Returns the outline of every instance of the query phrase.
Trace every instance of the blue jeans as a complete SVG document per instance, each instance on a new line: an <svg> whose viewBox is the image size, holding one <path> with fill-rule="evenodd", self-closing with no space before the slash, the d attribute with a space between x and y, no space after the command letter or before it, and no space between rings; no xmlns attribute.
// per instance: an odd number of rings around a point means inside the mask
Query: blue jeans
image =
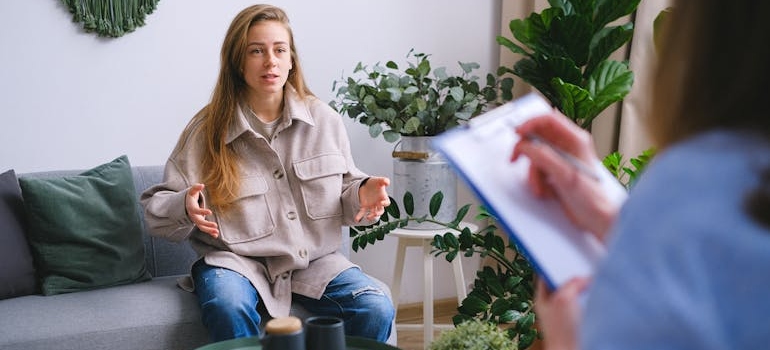
<svg viewBox="0 0 770 350"><path fill-rule="evenodd" d="M258 310L260 299L258 293L249 280L237 272L227 269L208 265L201 259L193 265L192 273L204 323L213 341L261 335L261 316ZM292 294L293 300L313 314L339 317L344 320L346 334L373 339L384 342L389 338L395 311L391 301L375 282L357 268L351 268L342 272L329 283L322 297L318 300L297 294Z"/></svg>

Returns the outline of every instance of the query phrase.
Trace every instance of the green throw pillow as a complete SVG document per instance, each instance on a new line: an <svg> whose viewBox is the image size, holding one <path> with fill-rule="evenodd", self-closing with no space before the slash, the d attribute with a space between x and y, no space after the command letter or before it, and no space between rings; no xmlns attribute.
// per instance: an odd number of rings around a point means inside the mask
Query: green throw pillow
<svg viewBox="0 0 770 350"><path fill-rule="evenodd" d="M41 280L42 294L51 295L131 283L151 279L145 265L141 220L138 212L137 199L130 165L126 155L77 175L52 178L20 178L19 182L28 220L28 239Z"/></svg>

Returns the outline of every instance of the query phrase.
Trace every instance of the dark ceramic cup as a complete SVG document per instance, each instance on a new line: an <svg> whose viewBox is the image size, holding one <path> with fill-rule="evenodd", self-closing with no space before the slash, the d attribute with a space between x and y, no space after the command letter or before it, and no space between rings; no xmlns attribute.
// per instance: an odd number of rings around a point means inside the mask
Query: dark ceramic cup
<svg viewBox="0 0 770 350"><path fill-rule="evenodd" d="M340 318L328 316L317 316L305 319L306 347L307 350L345 350L346 348L344 329L344 321Z"/></svg>

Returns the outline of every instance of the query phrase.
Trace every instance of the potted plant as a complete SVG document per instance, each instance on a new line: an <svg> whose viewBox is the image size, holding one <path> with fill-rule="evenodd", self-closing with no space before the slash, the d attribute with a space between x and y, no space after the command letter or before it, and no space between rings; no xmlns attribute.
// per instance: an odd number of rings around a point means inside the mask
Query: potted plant
<svg viewBox="0 0 770 350"><path fill-rule="evenodd" d="M505 332L499 329L497 325L487 322L476 320L469 320L458 325L453 329L442 332L438 338L429 345L428 350L454 350L458 349L471 350L517 350L518 346L512 340L508 338Z"/></svg>
<svg viewBox="0 0 770 350"><path fill-rule="evenodd" d="M407 68L401 70L396 62L388 61L384 66L378 62L370 68L359 61L353 72L354 76L334 82L333 89L336 93L337 99L329 103L335 110L367 126L370 136L377 138L380 134L387 142L395 142L402 136L434 136L464 123L483 112L486 108L497 103L499 95L506 101L512 99L511 90L514 82L510 77L499 79L498 75L487 74L484 87L479 84L479 77L473 74L474 70L479 68L479 64L474 62L467 63L457 62L462 70L461 75L449 75L445 67L433 68L430 61L430 54L416 53L411 49L407 55Z"/></svg>
<svg viewBox="0 0 770 350"><path fill-rule="evenodd" d="M329 104L337 111L368 127L369 135L374 138L381 136L388 142L400 141L395 145L393 154L394 162L393 191L396 198L402 198L407 192L413 195L418 213L427 214L429 197L438 191L443 193L446 205L437 215L438 219L451 220L456 210L456 175L445 160L432 148L430 138L467 122L490 107L497 104L499 99L510 100L513 81L510 77L502 78L489 73L483 82L474 73L480 64L458 62L462 72L458 75L450 75L445 67L433 68L428 54L415 53L413 48L406 55L406 67L402 70L396 62L377 63L370 67L359 62L353 71L353 76L334 82L333 89L338 97ZM410 222L410 228L421 229L433 229L439 226L426 222L422 223Z"/></svg>

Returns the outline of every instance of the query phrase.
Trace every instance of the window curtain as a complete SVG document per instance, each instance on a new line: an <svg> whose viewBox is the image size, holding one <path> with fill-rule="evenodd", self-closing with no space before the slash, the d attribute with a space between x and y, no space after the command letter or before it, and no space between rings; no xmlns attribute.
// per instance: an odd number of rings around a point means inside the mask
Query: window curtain
<svg viewBox="0 0 770 350"><path fill-rule="evenodd" d="M648 110L650 82L649 75L654 63L655 55L652 37L653 21L660 11L671 5L669 0L642 0L635 13L631 15L635 23L634 35L630 44L614 53L612 57L616 60L629 60L631 69L636 77L631 91L622 102L612 105L596 118L592 126L592 132L596 145L598 155L602 157L614 151L619 151L626 159L637 156L644 150L652 146L644 126L644 119ZM500 34L511 39L509 24L512 19L525 18L533 12L539 12L549 7L548 0L501 0L501 23ZM500 66L511 67L522 57L501 46L500 53ZM514 96L520 96L535 90L516 76L514 88Z"/></svg>

